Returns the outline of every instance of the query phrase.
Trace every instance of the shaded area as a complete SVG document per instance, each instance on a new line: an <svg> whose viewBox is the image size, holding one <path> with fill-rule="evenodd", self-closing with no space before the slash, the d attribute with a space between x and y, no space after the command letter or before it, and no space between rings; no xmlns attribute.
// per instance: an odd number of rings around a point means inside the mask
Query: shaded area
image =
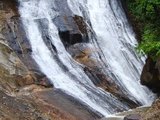
<svg viewBox="0 0 160 120"><path fill-rule="evenodd" d="M141 76L141 82L142 84L147 86L149 88L154 92L159 94L160 92L160 60L158 59L157 61L153 61L151 57L150 59L149 56L146 61L146 63L143 69Z"/></svg>

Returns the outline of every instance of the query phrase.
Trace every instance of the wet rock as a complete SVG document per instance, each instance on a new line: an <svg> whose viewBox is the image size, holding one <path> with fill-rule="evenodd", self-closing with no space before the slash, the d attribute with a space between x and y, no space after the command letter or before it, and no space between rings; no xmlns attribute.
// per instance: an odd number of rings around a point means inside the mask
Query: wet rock
<svg viewBox="0 0 160 120"><path fill-rule="evenodd" d="M42 74L37 66L31 56L32 50L27 38L23 29L21 21L14 11L8 6L14 5L13 0L1 0L0 3L0 99L0 119L5 120L18 120L16 119L23 120L79 120L79 119L67 113L63 109L60 109L48 103L43 99L39 100L38 96L31 94L40 91L45 91L49 89L52 85L44 74ZM54 100L49 97L47 98L51 101Z"/></svg>
<svg viewBox="0 0 160 120"><path fill-rule="evenodd" d="M8 1L10 0L4 0L0 1L1 8L0 13L0 61L1 81L1 87L5 89L11 91L12 87L18 89L19 87L23 87L27 85L30 85L35 84L47 87L52 87L52 85L49 81L49 80L45 75L40 72L39 68L35 61L33 60L31 55L32 51L32 49L23 27L22 23L17 10L18 3L14 0Z"/></svg>
<svg viewBox="0 0 160 120"><path fill-rule="evenodd" d="M24 74L26 75L21 76L22 78L22 80L17 79L17 85L21 87L27 85L36 84L48 87L52 87L52 85L49 80L45 75L41 73L38 66L34 60L31 55L32 51L28 38L27 38L20 19L16 17L13 18L12 17L9 23L7 22L5 27L3 30L3 35L4 35L6 39L8 44L15 53L16 53L17 57L19 57L15 63L14 63L16 68L18 68L25 65L26 67L26 69L28 69L28 72ZM23 61L23 63L24 65L22 65L21 61Z"/></svg>
<svg viewBox="0 0 160 120"><path fill-rule="evenodd" d="M24 64L26 65L29 70L39 70L39 68L37 64L34 60L31 55L32 53L32 49L28 39L26 35L26 33L23 27L23 25L21 20L18 16L14 16L12 17L8 20L3 23L4 25L2 29L2 34L5 38L6 43L10 46L11 50L12 48L13 50Z"/></svg>
<svg viewBox="0 0 160 120"><path fill-rule="evenodd" d="M65 112L69 115L71 115L75 116L76 120L95 120L99 119L103 117L103 115L102 115L96 111L92 111L94 110L83 104L71 96L58 89L56 90L52 90L42 91L35 93L34 94L34 95L36 99L37 95L40 100L41 101L45 102L51 106L55 106L61 110L67 111ZM57 120L59 120L58 118Z"/></svg>
<svg viewBox="0 0 160 120"><path fill-rule="evenodd" d="M4 26L2 33L3 31L3 34L6 38L8 41L8 43L15 52L17 52L17 54L24 54L31 53L32 51L30 44L26 36L26 34L23 28L23 25L20 18L18 17L14 17L16 16L12 17L11 17L9 21L7 21L5 27Z"/></svg>
<svg viewBox="0 0 160 120"><path fill-rule="evenodd" d="M53 87L46 76L41 72L37 64L32 58L31 53L32 55L32 50L29 42L26 36L21 20L18 15L17 11L13 12L13 10L8 6L12 5L13 0L9 1L10 0L0 0L0 9L3 9L2 11L0 10L0 99L0 119L5 120L18 120L16 119L23 120L88 120L92 119L93 120L102 117L102 116L95 112L82 105L71 98L71 96L64 95L64 93L58 93L56 90L54 93ZM4 4L11 4L9 5L5 5L7 10L4 10ZM56 50L53 45L49 45L54 49ZM1 6L1 1L3 1L3 5ZM48 36L42 36L47 38ZM46 43L49 44L51 43Z"/></svg>
<svg viewBox="0 0 160 120"><path fill-rule="evenodd" d="M4 43L5 44L0 43L0 88L5 91L9 93L11 93L18 89L17 82L18 80L22 80L23 78L23 74L24 76L27 71L26 67L23 64L17 57L15 53L11 50L11 48Z"/></svg>
<svg viewBox="0 0 160 120"><path fill-rule="evenodd" d="M141 116L137 114L133 114L129 115L128 114L125 118L124 116L124 120L141 120Z"/></svg>
<svg viewBox="0 0 160 120"><path fill-rule="evenodd" d="M39 120L80 120L78 119L77 119L73 116L64 112L64 111L54 107L53 105L49 104L46 102L31 96L17 96L15 97L6 95L6 94L1 91L0 92L0 119L3 120Z"/></svg>
<svg viewBox="0 0 160 120"><path fill-rule="evenodd" d="M72 16L57 16L59 17L55 18L54 22L58 29L59 33L59 35L61 39L65 46L73 45L74 44L83 42L82 35L79 30L78 27L75 22Z"/></svg>
<svg viewBox="0 0 160 120"><path fill-rule="evenodd" d="M154 92L158 92L159 94L160 90L160 75L159 68L160 64L159 63L159 58L157 61L151 60L153 59L148 57L146 61L146 63L143 69L141 76L141 84L144 85L145 85L149 88Z"/></svg>
<svg viewBox="0 0 160 120"><path fill-rule="evenodd" d="M94 55L94 54L97 50L89 44L80 43L73 45L68 48L68 50L72 57L79 63L83 65L83 69L86 74L94 84L95 86L100 87L106 91L117 97L118 99L127 105L131 108L134 108L141 104L140 103L136 101L133 101L131 96L127 94L126 93L124 90L123 92L117 82L112 79L107 75L105 73L101 67L103 65L97 59Z"/></svg>
<svg viewBox="0 0 160 120"><path fill-rule="evenodd" d="M129 9L127 4L127 0L119 0L118 3L119 1L122 6L127 18L129 23L132 27L134 31L136 34L135 35L137 39L138 42L141 42L142 41L141 32L141 28L144 26L140 23L141 22L137 20L133 14Z"/></svg>
<svg viewBox="0 0 160 120"><path fill-rule="evenodd" d="M66 0L55 0L55 3L54 1L52 6L54 6L54 10L59 12L60 15L65 16L72 16L73 13L72 12L70 9Z"/></svg>
<svg viewBox="0 0 160 120"><path fill-rule="evenodd" d="M56 55L57 53L57 49L53 43L52 42L52 36L50 36L50 34L49 21L45 18L41 19L34 20L37 22L39 29L40 33L41 31L42 38L44 41L49 50L54 54L52 55Z"/></svg>
<svg viewBox="0 0 160 120"><path fill-rule="evenodd" d="M83 17L76 15L74 15L73 18L77 25L82 34L87 35L88 33L88 28L86 23L85 22Z"/></svg>
<svg viewBox="0 0 160 120"><path fill-rule="evenodd" d="M49 87L47 88L51 87L52 89L53 85L47 77L47 76L43 74L43 73L38 71L38 72L33 71L33 74L31 74L35 81L34 85L35 84L40 85L45 87Z"/></svg>
<svg viewBox="0 0 160 120"><path fill-rule="evenodd" d="M137 101L135 101L129 96L131 95L126 94L125 91L122 91L119 86L115 83L116 82L100 70L97 71L97 70L85 68L84 70L86 74L87 74L90 79L91 77L92 82L98 87L100 87L106 91L110 93L116 97L121 101L127 105L131 108L134 108L140 106L138 105L142 105Z"/></svg>
<svg viewBox="0 0 160 120"><path fill-rule="evenodd" d="M69 46L77 43L88 42L88 31L87 33L88 29L87 24L85 22L83 18L77 15L73 15L73 14L69 7L67 3L67 1L63 0L59 1L57 0L55 3L57 7L54 8L54 10L59 12L59 15L54 19L53 20L54 23L58 29L59 33L59 35L65 47L67 47Z"/></svg>

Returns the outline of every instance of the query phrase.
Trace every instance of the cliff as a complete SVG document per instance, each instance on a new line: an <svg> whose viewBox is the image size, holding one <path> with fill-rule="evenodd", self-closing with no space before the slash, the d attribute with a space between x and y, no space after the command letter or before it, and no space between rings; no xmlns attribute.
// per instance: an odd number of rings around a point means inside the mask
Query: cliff
<svg viewBox="0 0 160 120"><path fill-rule="evenodd" d="M92 119L99 118L99 116L88 110L79 103L75 103L71 102L74 101L71 97L64 94L60 91L55 91L53 85L49 81L47 77L39 71L39 68L35 62L31 57L31 47L26 40L24 31L21 24L17 7L17 3L13 0L1 0L0 3L0 119L3 120L62 120L80 120L94 118Z"/></svg>

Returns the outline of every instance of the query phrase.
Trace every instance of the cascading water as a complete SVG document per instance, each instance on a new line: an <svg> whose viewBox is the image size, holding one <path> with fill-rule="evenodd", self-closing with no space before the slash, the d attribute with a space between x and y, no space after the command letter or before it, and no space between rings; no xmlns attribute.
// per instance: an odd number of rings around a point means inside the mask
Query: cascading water
<svg viewBox="0 0 160 120"><path fill-rule="evenodd" d="M101 89L95 86L85 73L81 68L81 65L74 61L70 55L66 50L58 34L58 30L52 20L59 15L59 11L55 11L56 5L57 0L35 0L29 1L19 0L20 4L19 9L21 16L22 21L28 38L32 47L32 55L35 60L44 74L53 82L55 88L60 89L67 94L72 96L79 101L94 111L98 112L106 117L109 114L117 112L117 109L123 110L124 109L129 109L129 107L115 97ZM121 83L122 89L124 89L133 97L138 101L144 105L152 102L152 93L148 90L142 87L138 82L141 70L142 70L143 62L135 53L134 48L137 43L133 32L130 27L119 3L115 0L67 0L68 4L73 13L83 17L90 23L95 34L96 39L89 40L91 45L101 49L102 53L104 57L102 58L108 66L107 71L115 76L110 75L112 78ZM56 47L57 53L52 52L46 45L43 39L39 21L45 25L45 29L47 33L50 38L50 42Z"/></svg>
<svg viewBox="0 0 160 120"><path fill-rule="evenodd" d="M137 80L139 80L139 77L144 63L142 59L136 55L135 50L134 50L136 46L137 42L134 36L134 34L129 25L124 13L118 1L116 0L95 0L93 3L93 0L88 0L87 2L84 0L68 0L70 7L74 13L82 16L84 15L82 11L81 12L82 7L86 12L87 10L89 21L90 21L94 31L96 33L97 37L97 42L104 54L104 59L105 57L106 62L109 66L110 72L115 74L116 75L116 79L122 83L128 91L131 94L139 101L143 104L145 104L149 103L149 99L142 99L144 98L148 98L148 93L149 91L143 88Z"/></svg>

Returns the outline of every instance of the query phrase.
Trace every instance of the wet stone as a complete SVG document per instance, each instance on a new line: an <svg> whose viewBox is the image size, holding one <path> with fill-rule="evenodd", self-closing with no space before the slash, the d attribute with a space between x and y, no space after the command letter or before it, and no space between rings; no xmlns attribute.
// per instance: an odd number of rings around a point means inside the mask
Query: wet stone
<svg viewBox="0 0 160 120"><path fill-rule="evenodd" d="M124 120L141 120L141 116L137 114L133 114L131 115L127 115L125 118L124 116Z"/></svg>

